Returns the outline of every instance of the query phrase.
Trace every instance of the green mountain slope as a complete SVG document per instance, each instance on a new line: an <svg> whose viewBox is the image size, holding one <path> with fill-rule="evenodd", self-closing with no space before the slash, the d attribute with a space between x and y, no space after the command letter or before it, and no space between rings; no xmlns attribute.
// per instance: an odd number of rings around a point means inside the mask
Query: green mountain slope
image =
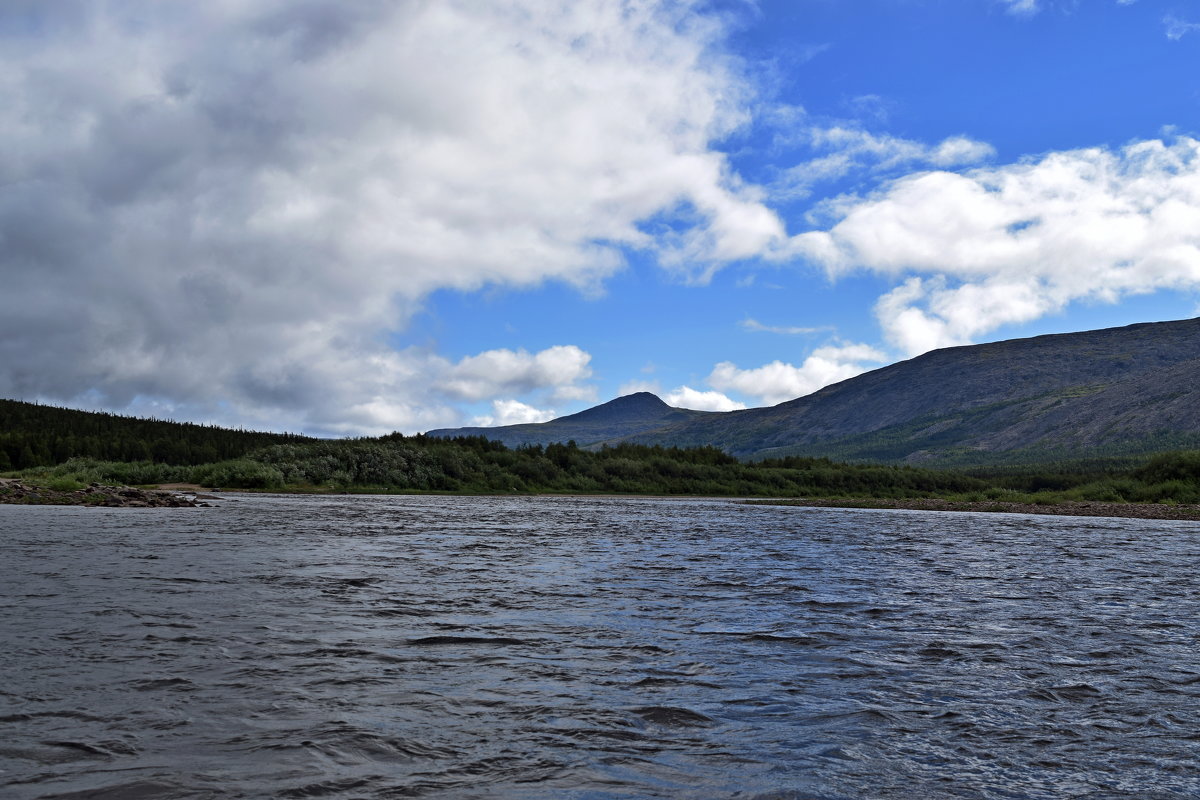
<svg viewBox="0 0 1200 800"><path fill-rule="evenodd" d="M713 413L671 407L652 393L640 392L618 398L590 409L543 423L522 424L489 428L477 427L432 430L425 435L446 438L465 436L483 436L494 441L499 441L510 447L533 444L563 443L573 440L582 448L602 442L618 440L647 431L696 420L713 415Z"/></svg>
<svg viewBox="0 0 1200 800"><path fill-rule="evenodd" d="M768 408L732 412L670 425L629 437L634 442L682 446L710 444L744 458L806 455L950 465L1090 456L1099 452L1134 453L1200 445L1200 318L943 349L852 378L805 397Z"/></svg>

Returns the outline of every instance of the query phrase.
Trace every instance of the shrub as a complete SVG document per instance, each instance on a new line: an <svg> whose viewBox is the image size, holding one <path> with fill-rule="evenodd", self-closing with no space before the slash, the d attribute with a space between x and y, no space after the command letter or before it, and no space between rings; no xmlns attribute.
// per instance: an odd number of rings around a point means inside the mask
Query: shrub
<svg viewBox="0 0 1200 800"><path fill-rule="evenodd" d="M192 481L216 488L271 489L281 488L284 484L282 473L276 467L246 459L240 459L195 467L191 473Z"/></svg>

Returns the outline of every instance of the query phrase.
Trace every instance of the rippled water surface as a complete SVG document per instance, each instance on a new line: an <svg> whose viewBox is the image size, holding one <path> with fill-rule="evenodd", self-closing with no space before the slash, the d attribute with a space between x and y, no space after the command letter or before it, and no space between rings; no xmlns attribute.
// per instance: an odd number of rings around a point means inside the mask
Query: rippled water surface
<svg viewBox="0 0 1200 800"><path fill-rule="evenodd" d="M1200 796L1200 527L1193 523L744 506L720 501L585 498L301 497L248 496L205 510L0 507L0 794L6 798L591 798L1175 798Z"/></svg>

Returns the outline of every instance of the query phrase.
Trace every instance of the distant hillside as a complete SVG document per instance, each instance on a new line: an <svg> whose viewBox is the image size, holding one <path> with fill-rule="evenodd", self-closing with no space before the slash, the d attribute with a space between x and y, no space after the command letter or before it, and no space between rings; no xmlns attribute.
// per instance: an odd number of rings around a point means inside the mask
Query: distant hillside
<svg viewBox="0 0 1200 800"><path fill-rule="evenodd" d="M0 400L0 470L45 466L61 463L72 457L86 457L111 461L150 461L180 465L195 465L239 457L256 449L277 444L316 441L310 438L291 434L263 433L67 409L11 400Z"/></svg>
<svg viewBox="0 0 1200 800"><path fill-rule="evenodd" d="M547 422L485 428L477 427L432 430L425 435L446 438L465 436L483 436L494 441L499 441L510 447L533 444L564 443L573 440L581 447L622 439L647 431L709 417L714 413L671 407L652 393L640 392L618 398L587 410Z"/></svg>
<svg viewBox="0 0 1200 800"><path fill-rule="evenodd" d="M811 395L768 408L729 412L669 425L626 438L630 441L681 446L714 445L745 459L790 455L819 455L842 459L891 461L937 465L1014 462L1139 453L1200 445L1200 318L942 349L846 380Z"/></svg>
<svg viewBox="0 0 1200 800"><path fill-rule="evenodd" d="M843 381L813 394L772 407L720 413L673 409L648 392L627 396L577 414L540 424L431 431L430 436L484 436L512 446L575 440L581 447L624 442L681 447L714 446L743 459L803 456L949 466L1026 463L1151 453L1182 448L1200 448L1200 318L942 349Z"/></svg>
<svg viewBox="0 0 1200 800"><path fill-rule="evenodd" d="M488 428L445 429L428 432L431 437L482 436L512 446L574 441L583 449L624 442L679 447L714 446L745 460L808 455L855 461L880 461L936 466L984 465L1134 455L1187 448L1200 449L1200 318L944 349L852 378L810 395L772 407L720 413L673 408L645 391L545 423ZM0 470L47 466L78 457L121 462L145 461L186 466L236 459L266 447L316 441L298 435L263 433L65 409L0 399Z"/></svg>

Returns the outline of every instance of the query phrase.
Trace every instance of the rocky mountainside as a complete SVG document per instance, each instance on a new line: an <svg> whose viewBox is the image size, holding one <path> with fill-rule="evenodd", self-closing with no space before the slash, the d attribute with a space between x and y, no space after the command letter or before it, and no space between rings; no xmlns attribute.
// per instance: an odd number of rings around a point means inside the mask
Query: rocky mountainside
<svg viewBox="0 0 1200 800"><path fill-rule="evenodd" d="M582 446L622 441L679 446L715 445L739 457L752 459L792 455L818 455L841 459L948 465L1018 462L1142 453L1200 445L1200 318L942 349L852 378L807 396L772 407L721 413L673 409L654 396L641 392L571 416L542 424L432 432L436 435L483 435L513 444L574 440Z"/></svg>
<svg viewBox="0 0 1200 800"><path fill-rule="evenodd" d="M447 438L461 436L484 436L513 448L522 445L574 441L581 447L616 441L644 432L699 419L716 413L676 408L670 406L652 393L640 392L618 398L587 410L546 422L485 428L477 427L431 430L426 435Z"/></svg>

